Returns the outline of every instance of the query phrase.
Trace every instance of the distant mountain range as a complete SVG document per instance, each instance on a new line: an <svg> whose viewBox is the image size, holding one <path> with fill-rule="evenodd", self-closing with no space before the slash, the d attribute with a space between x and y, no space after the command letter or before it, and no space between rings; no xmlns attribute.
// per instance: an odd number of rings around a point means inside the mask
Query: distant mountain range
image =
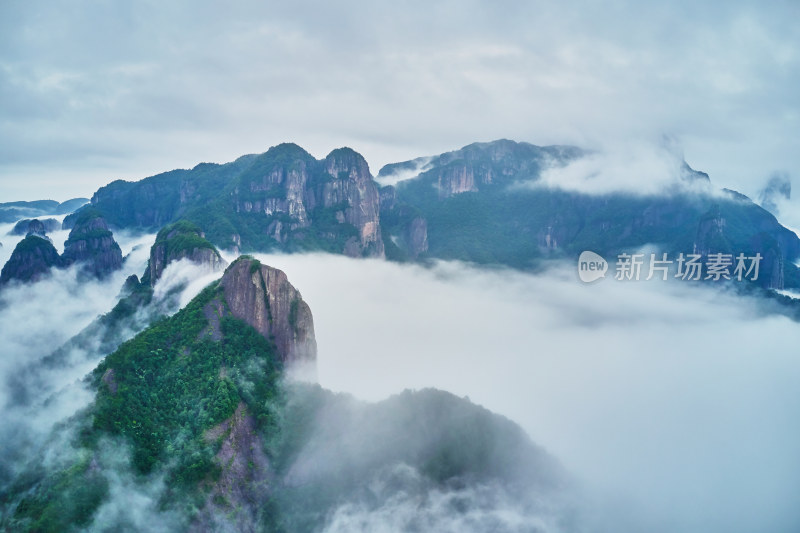
<svg viewBox="0 0 800 533"><path fill-rule="evenodd" d="M116 181L98 190L90 200L113 228L153 230L183 218L197 224L215 246L243 251L294 251L315 250L395 260L456 259L488 265L503 265L526 270L538 268L546 258L574 258L586 248L610 256L649 245L670 253L760 253L763 258L759 283L767 288L800 288L800 275L794 263L800 253L800 239L770 213L735 191L691 192L691 187L657 195L616 193L589 194L536 185L544 169L568 165L589 153L573 146L538 146L506 140L491 142L473 144L452 152L384 166L374 180L362 155L348 148L337 149L320 161L295 144L280 144L259 155L248 155L226 164L202 163L190 170L174 170L135 182ZM694 170L682 161L678 181L708 183L709 175Z"/></svg>
<svg viewBox="0 0 800 533"><path fill-rule="evenodd" d="M31 218L52 215L59 215L71 213L83 205L90 201L86 198L75 198L61 203L51 200L25 201L10 202L0 203L0 223L15 222L26 217Z"/></svg>
<svg viewBox="0 0 800 533"><path fill-rule="evenodd" d="M557 461L533 443L516 424L465 400L438 390L408 391L373 405L284 378L294 365L316 366L317 348L311 309L284 273L244 254L228 266L216 246L243 251L320 251L401 261L453 259L534 271L552 259L573 259L586 248L608 256L649 246L668 252L761 254L765 259L759 284L747 286L776 300L782 297L763 288L799 287L796 259L800 252L799 238L751 200L732 191L692 192L691 184L708 184L709 177L682 162L677 180L690 186L659 195L588 194L537 185L544 169L567 165L588 155L582 149L564 146L543 147L503 140L469 145L460 150L385 166L374 179L363 157L349 148L337 149L319 161L296 145L283 144L224 165L202 163L191 170L176 170L134 182L115 181L97 191L90 203L64 219L71 232L60 256L46 234L54 224L27 220L11 231L25 234L0 274L0 285L33 281L55 269L80 263L82 280L105 277L125 264L112 229L158 230L144 273L128 277L114 307L52 353L32 361L4 380L13 393L9 405L25 413L44 412L59 394L44 377L75 365L96 365L82 384L92 397L87 405L49 429L43 443L33 437L25 416L10 417L0 460L0 529L12 531L151 530L155 520L164 530L317 532L333 524L359 524L359 513L393 513L404 530L442 530L444 517L471 520L474 531L585 530L574 502L577 487ZM160 293L155 286L169 264L194 263L193 272L225 272L179 310L180 286ZM21 208L51 215L64 204L33 202ZM149 503L128 509L132 495Z"/></svg>

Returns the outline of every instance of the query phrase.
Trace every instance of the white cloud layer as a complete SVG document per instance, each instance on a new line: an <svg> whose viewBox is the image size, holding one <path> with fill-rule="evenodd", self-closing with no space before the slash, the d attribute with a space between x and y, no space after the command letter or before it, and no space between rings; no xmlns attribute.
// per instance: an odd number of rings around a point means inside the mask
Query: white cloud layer
<svg viewBox="0 0 800 533"><path fill-rule="evenodd" d="M707 180L686 178L684 175L682 154L671 151L661 145L641 142L627 142L614 144L575 160L566 165L554 164L543 170L538 180L531 182L526 186L554 188L590 194L626 193L636 195L657 195L679 192L713 194L717 191Z"/></svg>
<svg viewBox="0 0 800 533"><path fill-rule="evenodd" d="M800 325L780 316L761 316L756 302L701 288L653 282L623 283L607 280L588 286L579 282L573 265L538 276L506 271L488 272L446 262L431 269L372 261L315 256L264 256L262 260L285 271L313 310L319 350L319 378L322 386L373 401L408 388L436 387L464 396L521 424L536 442L555 455L597 495L595 514L601 530L631 530L701 532L789 531L800 527L797 506L800 436L795 420L800 404L800 365L794 348L800 341Z"/></svg>

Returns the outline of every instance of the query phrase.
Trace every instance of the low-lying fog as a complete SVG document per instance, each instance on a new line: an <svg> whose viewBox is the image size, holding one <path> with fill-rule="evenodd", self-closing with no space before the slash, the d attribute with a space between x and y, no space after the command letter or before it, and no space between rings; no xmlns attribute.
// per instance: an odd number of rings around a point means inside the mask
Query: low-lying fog
<svg viewBox="0 0 800 533"><path fill-rule="evenodd" d="M486 271L455 263L443 263L431 269L377 261L318 255L264 255L260 260L284 270L312 308L319 350L319 380L324 387L376 401L407 388L437 387L462 395L521 424L534 440L555 455L594 495L598 521L616 529L682 531L796 531L800 526L800 427L795 420L800 410L800 325L780 316L760 316L755 302L703 288L659 281L622 283L608 279L589 285L581 284L571 263L537 276L505 270Z"/></svg>
<svg viewBox="0 0 800 533"><path fill-rule="evenodd" d="M441 263L431 268L313 254L258 256L263 262L284 270L312 308L318 345L318 375L322 386L367 400L379 400L408 388L436 387L466 397L521 424L534 441L552 453L586 488L599 530L708 532L793 531L800 529L800 427L795 420L800 409L800 361L795 347L800 345L800 325L780 316L762 316L756 302L705 288L657 281L621 283L608 279L587 286L578 281L574 265L557 266L542 275L482 270L458 263ZM138 242L148 243L132 255L125 271L104 282L78 286L70 269L29 287L11 288L1 295L0 326L4 345L0 371L5 377L31 359L44 356L113 305L125 274L142 272L150 237L122 241L125 254ZM165 283L177 283L187 267L178 265L165 274ZM80 367L62 375L64 386L89 369ZM83 396L55 411L81 407L89 398ZM185 293L184 302L201 288L194 283ZM3 379L2 400L10 399Z"/></svg>

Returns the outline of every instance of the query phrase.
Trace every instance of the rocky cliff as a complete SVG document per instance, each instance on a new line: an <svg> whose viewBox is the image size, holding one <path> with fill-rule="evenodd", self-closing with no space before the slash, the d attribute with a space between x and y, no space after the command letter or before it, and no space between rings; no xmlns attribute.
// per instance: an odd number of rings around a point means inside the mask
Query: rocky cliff
<svg viewBox="0 0 800 533"><path fill-rule="evenodd" d="M692 251L706 258L712 253L730 254L734 257L741 253L751 256L761 255L757 284L767 289L784 289L786 282L786 272L796 276L796 267L787 268L787 262L800 253L795 236L789 232L776 231L777 222L769 223L775 219L770 214L759 221L756 215L760 209L754 205L749 205L752 215L747 219L748 233L740 235L742 221L737 211L732 211L723 204L714 204L699 220ZM795 285L798 281L794 277L790 279Z"/></svg>
<svg viewBox="0 0 800 533"><path fill-rule="evenodd" d="M182 218L192 221L202 228L208 239L218 247L248 250L280 249L288 251L319 250L358 256L384 257L384 250L380 227L378 190L364 158L350 149L335 150L323 160L317 160L296 144L286 143L273 147L263 154L244 156L231 163L220 165L203 163L190 170L175 170L133 183L118 181L97 190L91 203L101 211L113 227L155 229Z"/></svg>
<svg viewBox="0 0 800 533"><path fill-rule="evenodd" d="M367 163L361 155L348 148L343 148L331 152L324 161L325 171L330 178L317 187L317 197L324 208L334 209L336 220L341 223L345 222L358 229L358 235L345 242L345 254L353 256L369 255L375 257L384 257L384 248L380 228L380 199L377 186L369 170Z"/></svg>
<svg viewBox="0 0 800 533"><path fill-rule="evenodd" d="M316 360L316 345L312 315L309 307L302 298L300 293L289 282L285 273L277 269L261 264L256 260L245 256L239 259L229 266L220 282L224 292L225 303L234 317L242 320L254 328L265 337L274 341L282 361L290 363L301 362L312 362Z"/></svg>
<svg viewBox="0 0 800 533"><path fill-rule="evenodd" d="M49 239L34 234L30 234L17 244L10 258L3 267L0 273L0 285L4 285L14 280L24 282L35 281L50 272L51 268L60 266L61 262L58 253Z"/></svg>
<svg viewBox="0 0 800 533"><path fill-rule="evenodd" d="M107 224L99 211L92 208L83 208L77 217L65 245L62 261L65 266L77 263L82 264L82 272L97 277L103 277L120 268L123 260L121 250Z"/></svg>
<svg viewBox="0 0 800 533"><path fill-rule="evenodd" d="M255 160L254 164L240 176L230 194L232 206L224 203L219 208L223 212L230 206L236 213L226 217L238 231L227 237L227 245L241 246L242 241L251 246L259 242L258 234L268 238L264 245L291 249L324 249L353 256L384 257L384 249L380 229L380 213L378 189L362 156L350 149L344 148L332 151L323 161L318 161L296 144L283 144L272 148ZM203 221L202 214L190 212L188 217L197 216ZM211 221L207 225L213 227L219 221Z"/></svg>
<svg viewBox="0 0 800 533"><path fill-rule="evenodd" d="M425 158L425 166L415 165L421 170L420 175L424 180L432 183L440 199L446 198L466 192L476 192L491 184L508 183L514 180L535 178L543 167L554 162L561 163L581 156L586 152L574 146L552 146L540 147L527 143L518 143L510 140L502 139L497 141L482 143L474 143L457 150L429 158ZM384 166L379 173L379 177L386 177L414 166L414 160Z"/></svg>
<svg viewBox="0 0 800 533"><path fill-rule="evenodd" d="M203 232L195 225L186 221L179 221L164 228L158 233L155 243L151 248L148 269L142 279L149 279L150 286L154 286L169 263L183 259L188 259L194 264L202 266L209 272L217 272L225 269L227 263L212 244L206 240Z"/></svg>

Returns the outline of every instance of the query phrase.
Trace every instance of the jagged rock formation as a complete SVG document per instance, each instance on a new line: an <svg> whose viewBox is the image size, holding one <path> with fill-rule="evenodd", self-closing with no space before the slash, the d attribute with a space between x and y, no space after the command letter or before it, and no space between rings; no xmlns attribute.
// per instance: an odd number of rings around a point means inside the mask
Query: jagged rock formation
<svg viewBox="0 0 800 533"><path fill-rule="evenodd" d="M474 143L463 148L427 159L422 173L433 185L441 199L466 192L475 192L488 185L513 179L534 178L538 175L542 167L552 162L564 162L586 154L582 149L570 146L555 146L541 147L503 139L486 143ZM417 160L387 165L380 170L379 177L385 177L413 166L419 167Z"/></svg>
<svg viewBox="0 0 800 533"><path fill-rule="evenodd" d="M316 342L314 334L313 320L310 309L297 290L289 282L285 273L245 256L237 260L227 269L220 282L224 291L225 301L233 316L246 322L265 337L274 340L282 361L290 363L316 361Z"/></svg>
<svg viewBox="0 0 800 533"><path fill-rule="evenodd" d="M263 216L262 231L275 242L290 248L305 242L313 247L331 246L332 250L352 256L385 256L380 230L378 189L362 156L347 148L335 150L322 161L316 161L306 152L296 145L284 144L271 149L256 161L254 165L243 174L231 194L236 213L258 214ZM243 236L235 233L231 244L240 247Z"/></svg>
<svg viewBox="0 0 800 533"><path fill-rule="evenodd" d="M317 160L296 144L281 144L258 156L245 156L225 165L203 163L190 170L177 170L132 183L117 181L97 191L91 201L115 227L159 228L165 224L182 218L192 221L204 229L209 240L219 247L241 249L322 250L354 256L384 257L384 245L381 237L378 190L365 160L354 151L346 148L335 150L323 160Z"/></svg>
<svg viewBox="0 0 800 533"><path fill-rule="evenodd" d="M421 257L465 260L485 264L497 264L535 270L542 260L549 258L573 258L589 248L609 257L647 245L656 245L672 255L697 252L707 257L708 251L752 255L759 253L764 257L758 283L769 288L800 287L800 271L793 264L800 255L800 239L766 211L741 194L726 190L717 195L698 192L710 187L708 175L693 169L679 158L675 183L687 185L684 191L679 184L671 193L648 197L619 194L592 195L546 187L534 187L541 169L553 165L565 165L584 153L575 147L538 147L504 140L470 145L460 150L425 159L385 166L379 173L379 179L416 168L421 170L417 176L380 189L381 219L389 258L401 260L416 257L414 234L421 241L421 220L426 221L427 250Z"/></svg>
<svg viewBox="0 0 800 533"><path fill-rule="evenodd" d="M38 219L24 219L17 222L9 234L14 235L26 235L30 233L42 236L44 236L48 233L61 229L61 223L54 219L51 218L42 220Z"/></svg>
<svg viewBox="0 0 800 533"><path fill-rule="evenodd" d="M60 266L61 262L57 251L49 239L31 234L17 244L10 258L0 271L0 285L4 285L14 280L25 282L36 281L50 272L52 268Z"/></svg>
<svg viewBox="0 0 800 533"><path fill-rule="evenodd" d="M205 499L205 505L194 521L193 529L199 531L228 531L232 526L234 531L254 531L258 529L258 521L259 509L252 504L261 500L271 491L269 485L271 470L270 462L264 451L264 441L258 433L256 421L243 402L239 402L233 415L214 427L206 431L202 438L210 444L218 443L218 451L214 457L214 462L220 466L220 474ZM235 513L230 513L230 509L236 509Z"/></svg>
<svg viewBox="0 0 800 533"><path fill-rule="evenodd" d="M640 196L619 193L596 195L535 185L543 169L567 165L589 153L574 146L538 146L506 140L475 143L454 151L384 166L377 179L387 185L378 189L362 156L347 148L336 150L320 161L295 144L281 144L260 155L245 156L225 165L203 163L192 169L172 171L134 183L115 182L98 190L91 201L114 227L159 229L164 223L184 218L199 225L213 244L238 251L301 251L314 250L358 256L383 257L398 261L439 259L458 260L536 270L543 260L573 258L588 248L610 256L651 244L673 253L691 253L695 245L705 247L706 229L699 228L710 208L717 203L726 225L723 235L736 253L767 253L770 239L776 242L774 268L782 268L785 287L800 287L800 272L794 262L800 255L800 239L766 211L732 190L713 195L708 174L692 169L676 151L673 163L674 187L662 195Z"/></svg>
<svg viewBox="0 0 800 533"><path fill-rule="evenodd" d="M151 286L154 286L169 263L183 259L188 259L193 263L205 267L209 273L223 270L227 267L227 263L212 244L206 240L203 232L195 225L187 221L180 221L163 228L158 234L155 242L151 248L148 269L142 279L149 280Z"/></svg>
<svg viewBox="0 0 800 533"><path fill-rule="evenodd" d="M406 227L405 240L409 256L413 259L415 259L428 250L427 229L427 220L421 217L414 217Z"/></svg>
<svg viewBox="0 0 800 533"><path fill-rule="evenodd" d="M324 208L337 210L334 215L339 222L347 222L358 229L357 239L352 238L345 243L345 254L353 256L363 255L367 251L370 256L384 257L383 242L381 238L379 214L380 210L380 200L377 187L369 171L368 165L362 156L349 148L343 148L331 152L324 161L325 170L332 179L324 181L318 189L318 196Z"/></svg>
<svg viewBox="0 0 800 533"><path fill-rule="evenodd" d="M62 263L67 266L77 263L82 263L82 272L97 277L103 277L120 268L123 260L121 250L113 236L100 212L91 208L84 208L79 214L65 244L65 248L62 257Z"/></svg>

